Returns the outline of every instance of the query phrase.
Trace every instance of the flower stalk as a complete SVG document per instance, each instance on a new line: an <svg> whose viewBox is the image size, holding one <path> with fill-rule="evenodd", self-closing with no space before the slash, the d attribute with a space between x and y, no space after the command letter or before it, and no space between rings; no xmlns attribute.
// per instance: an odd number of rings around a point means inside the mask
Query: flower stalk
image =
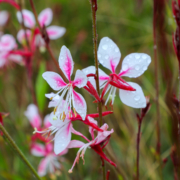
<svg viewBox="0 0 180 180"><path fill-rule="evenodd" d="M33 167L22 152L11 137L2 124L0 122L0 130L2 131L3 135L3 136L13 148L14 150L20 157L23 161L29 168L38 180L42 180L41 179L34 168Z"/></svg>

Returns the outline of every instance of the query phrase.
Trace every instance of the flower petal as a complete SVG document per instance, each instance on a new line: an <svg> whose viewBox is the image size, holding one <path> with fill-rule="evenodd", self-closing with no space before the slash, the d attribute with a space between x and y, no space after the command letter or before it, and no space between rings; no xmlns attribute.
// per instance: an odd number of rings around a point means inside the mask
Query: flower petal
<svg viewBox="0 0 180 180"><path fill-rule="evenodd" d="M79 70L77 70L76 73L75 78L73 82L73 85L79 87L77 88L81 88L85 86L86 86L87 82L87 77L84 73L83 71Z"/></svg>
<svg viewBox="0 0 180 180"><path fill-rule="evenodd" d="M103 83L109 79L109 76L100 69L98 69L99 71L99 79L100 87L101 87ZM95 66L90 66L81 70L87 75L90 74L95 74ZM88 82L89 80L96 90L96 83L94 77L88 77Z"/></svg>
<svg viewBox="0 0 180 180"><path fill-rule="evenodd" d="M124 59L122 63L122 69L119 75L122 76L126 76L131 78L135 78L141 75L146 71L149 64L150 64L151 60L150 56L144 53L133 53L128 55L124 58Z"/></svg>
<svg viewBox="0 0 180 180"><path fill-rule="evenodd" d="M21 31L20 29L17 35L17 41L18 39L19 43L24 44L22 43L26 41L25 40L27 34L28 41L29 39L30 41L31 35L31 31L30 30L26 30L26 34L26 36L25 33L25 32L22 28Z"/></svg>
<svg viewBox="0 0 180 180"><path fill-rule="evenodd" d="M79 148L83 146L84 145L86 144L78 140L73 140L71 141L70 142L67 148Z"/></svg>
<svg viewBox="0 0 180 180"><path fill-rule="evenodd" d="M9 17L9 15L7 11L0 11L0 26L4 26L7 22Z"/></svg>
<svg viewBox="0 0 180 180"><path fill-rule="evenodd" d="M145 97L141 88L138 84L131 82L127 82L129 85L136 89L136 91L132 91L122 90L120 88L119 93L119 95L122 102L128 106L135 108L144 108L146 105L146 101Z"/></svg>
<svg viewBox="0 0 180 180"><path fill-rule="evenodd" d="M82 95L78 93L73 90L72 96L73 102L73 106L77 112L82 118L84 121L86 116L87 110L87 105Z"/></svg>
<svg viewBox="0 0 180 180"><path fill-rule="evenodd" d="M98 50L98 59L101 64L105 67L112 71L114 74L116 68L119 63L121 55L120 51L116 44L109 38L107 37L105 37L101 39L100 44Z"/></svg>
<svg viewBox="0 0 180 180"><path fill-rule="evenodd" d="M45 156L46 155L45 146L41 145L43 144L38 143L34 143L31 148L31 154L35 156L40 156L38 157Z"/></svg>
<svg viewBox="0 0 180 180"><path fill-rule="evenodd" d="M47 32L48 35L51 40L57 39L61 37L65 34L66 30L64 27L56 26L51 26L46 28Z"/></svg>
<svg viewBox="0 0 180 180"><path fill-rule="evenodd" d="M39 115L37 106L33 104L30 104L27 108L27 109L24 114L25 114L25 115L28 119L29 120L31 125L33 126L31 127L36 127L37 129L41 127L41 123L42 123L41 119Z"/></svg>
<svg viewBox="0 0 180 180"><path fill-rule="evenodd" d="M65 75L68 79L70 81L71 81L70 77L71 77L73 71L74 65L74 64L71 54L69 50L66 46L62 46L60 53L59 60L59 64L61 69Z"/></svg>
<svg viewBox="0 0 180 180"><path fill-rule="evenodd" d="M61 89L65 87L66 85L66 84L63 80L60 75L54 72L46 71L48 72L43 73L42 77L44 78L51 87L52 89L56 90L56 91Z"/></svg>
<svg viewBox="0 0 180 180"><path fill-rule="evenodd" d="M51 126L51 123L49 122L50 116L50 114L49 114L45 116L44 121L44 127L47 128Z"/></svg>
<svg viewBox="0 0 180 180"><path fill-rule="evenodd" d="M22 63L23 61L23 57L21 55L15 54L9 54L8 59L17 63Z"/></svg>
<svg viewBox="0 0 180 180"><path fill-rule="evenodd" d="M51 21L52 23L53 14L52 10L49 8L45 8L47 9L42 10L38 17L39 22L42 28L43 25L47 26L50 25Z"/></svg>
<svg viewBox="0 0 180 180"><path fill-rule="evenodd" d="M66 149L71 139L71 127L72 125L73 124L69 123L67 124L56 133L54 140L54 151L56 155L60 153Z"/></svg>
<svg viewBox="0 0 180 180"><path fill-rule="evenodd" d="M15 40L13 36L9 34L7 34L3 35L0 39L0 51L10 51L17 47L16 41Z"/></svg>
<svg viewBox="0 0 180 180"><path fill-rule="evenodd" d="M43 158L40 162L39 166L38 167L38 173L40 177L41 175L41 177L46 175L48 170L49 160L49 158L47 157L45 158Z"/></svg>
<svg viewBox="0 0 180 180"><path fill-rule="evenodd" d="M24 20L24 25L29 28L31 28L35 27L35 18L32 12L28 10L24 9L23 8L22 12ZM17 14L17 18L20 24L21 22L22 24L22 16L20 11L18 11Z"/></svg>
<svg viewBox="0 0 180 180"><path fill-rule="evenodd" d="M95 129L93 127L89 126L89 131L91 135L92 139L94 139L94 131ZM93 123L97 125L98 124L97 121L92 118L93 117L88 116L88 120Z"/></svg>

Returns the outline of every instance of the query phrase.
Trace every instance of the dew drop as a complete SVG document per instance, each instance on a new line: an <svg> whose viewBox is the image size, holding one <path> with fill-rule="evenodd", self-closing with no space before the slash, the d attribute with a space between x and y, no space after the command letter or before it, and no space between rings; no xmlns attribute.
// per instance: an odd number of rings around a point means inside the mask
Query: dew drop
<svg viewBox="0 0 180 180"><path fill-rule="evenodd" d="M62 144L63 148L65 145L66 144Z"/></svg>
<svg viewBox="0 0 180 180"><path fill-rule="evenodd" d="M63 60L63 56L62 55L60 59Z"/></svg>
<svg viewBox="0 0 180 180"><path fill-rule="evenodd" d="M119 52L119 49L117 48L115 48L115 52Z"/></svg>
<svg viewBox="0 0 180 180"><path fill-rule="evenodd" d="M85 73L88 73L88 70L86 70Z"/></svg>
<svg viewBox="0 0 180 180"><path fill-rule="evenodd" d="M123 64L122 66L122 70L126 71L128 68L129 67L128 64Z"/></svg>
<svg viewBox="0 0 180 180"><path fill-rule="evenodd" d="M147 58L147 55L143 55L142 58L145 59Z"/></svg>
<svg viewBox="0 0 180 180"><path fill-rule="evenodd" d="M107 50L108 46L108 44L107 46L106 44L101 47L105 50Z"/></svg>
<svg viewBox="0 0 180 180"><path fill-rule="evenodd" d="M103 64L103 60L100 60L100 63Z"/></svg>
<svg viewBox="0 0 180 180"><path fill-rule="evenodd" d="M140 55L136 54L135 57L137 59L141 58L140 57Z"/></svg>
<svg viewBox="0 0 180 180"><path fill-rule="evenodd" d="M108 38L104 39L107 41L105 42L109 42L109 39Z"/></svg>
<svg viewBox="0 0 180 180"><path fill-rule="evenodd" d="M135 101L139 101L140 100L140 96L138 95L134 97L134 99Z"/></svg>
<svg viewBox="0 0 180 180"><path fill-rule="evenodd" d="M149 59L148 58L147 63L150 64L151 60Z"/></svg>
<svg viewBox="0 0 180 180"><path fill-rule="evenodd" d="M107 55L106 54L105 59L108 59L110 57Z"/></svg>
<svg viewBox="0 0 180 180"><path fill-rule="evenodd" d="M145 65L143 68L144 71L148 69L147 68Z"/></svg>
<svg viewBox="0 0 180 180"><path fill-rule="evenodd" d="M98 58L101 58L101 54L98 54Z"/></svg>
<svg viewBox="0 0 180 180"><path fill-rule="evenodd" d="M136 64L135 68L137 71L141 68L137 65Z"/></svg>

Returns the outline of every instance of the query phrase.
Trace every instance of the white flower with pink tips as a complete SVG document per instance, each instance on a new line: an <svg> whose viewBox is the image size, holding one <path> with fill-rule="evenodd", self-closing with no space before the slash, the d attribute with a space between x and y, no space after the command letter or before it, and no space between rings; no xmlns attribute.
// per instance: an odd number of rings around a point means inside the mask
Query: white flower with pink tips
<svg viewBox="0 0 180 180"><path fill-rule="evenodd" d="M80 70L77 70L75 76L74 81L71 80L71 76L73 72L74 67L74 63L70 52L66 47L67 46L62 46L60 53L59 60L59 65L69 82L70 83L65 83L63 79L62 79L60 75L54 72L48 72L43 73L43 77L51 87L53 90L58 91L56 95L50 96L49 96L51 100L55 99L57 95L61 93L60 97L58 101L56 109L61 105L66 94L65 102L63 106L62 113L63 111L62 117L62 121L66 116L67 114L71 113L71 109L72 109L79 114L82 118L84 120L86 116L87 110L87 106L85 100L81 94L77 93L74 89L76 87L81 88L85 86L87 82L87 78L85 74Z"/></svg>

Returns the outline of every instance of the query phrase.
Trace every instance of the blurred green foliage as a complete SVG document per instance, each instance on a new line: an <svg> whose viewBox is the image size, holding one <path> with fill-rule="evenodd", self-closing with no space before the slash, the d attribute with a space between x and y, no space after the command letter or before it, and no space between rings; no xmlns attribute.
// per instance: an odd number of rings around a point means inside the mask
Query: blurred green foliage
<svg viewBox="0 0 180 180"><path fill-rule="evenodd" d="M155 151L157 138L155 129L156 125L155 90L156 90L155 83L153 53L153 35L152 31L153 5L151 0L142 1L136 0L98 0L97 22L98 42L103 36L108 36L116 42L121 51L122 56L121 61L128 54L134 52L143 52L149 54L152 58L152 62L146 72L140 77L136 79L125 79L129 81L137 82L142 88L146 96L150 96L152 106L142 124L142 131L140 147L140 179L145 180L159 180L158 167L158 162L155 156ZM51 47L56 58L58 58L60 49L65 44L70 50L75 63L75 71L94 64L92 34L91 8L88 0L78 0L74 1L70 0L40 0L34 1L38 14L42 10L48 7L53 9L54 16L52 24L66 27L66 33L62 38L51 42ZM36 169L41 158L37 158L32 156L29 151L30 140L33 130L28 121L24 116L24 112L29 104L33 102L28 86L26 69L22 66L14 65L0 71L0 112L10 112L9 118L4 119L5 126L12 137ZM114 114L108 116L104 118L104 122L108 123L109 127L115 129L107 148L111 151L111 156L115 159L118 166L117 170L106 162L106 168L111 170L110 179L117 179L122 180L120 173L121 170L129 180L133 179L135 173L136 151L136 144L137 124L136 115L140 110L133 109L122 104L117 93L114 105ZM56 179L69 180L80 180L101 179L101 165L99 156L89 148L85 155L85 165L80 161L76 166L72 174L68 174L68 170L71 166L75 158L77 150L69 150L69 154L65 155L66 161L62 163L61 175ZM162 158L168 158L167 162L163 167L163 176L165 180L173 180L173 168L170 156L172 143L171 130L171 116L164 99L166 91L165 82L161 73L159 73L160 95L159 99L160 105L161 118L160 122L161 128L161 138ZM35 179L27 167L21 161L0 136L0 180L6 180ZM48 102L44 94L52 91L40 75L46 70L50 70L57 71L48 53L41 54L38 50L33 60L33 75L32 79L36 92L39 107L44 117L53 110L47 108ZM175 28L175 23L173 19L170 4L167 3L165 18L167 23L164 29L167 36L170 49L171 50L170 59L173 71L173 81L176 86L178 81L177 76L178 68L176 59L172 47L172 33ZM13 34L16 38L17 31L21 28L16 18L16 10L11 7L7 4L1 4L0 10L8 10L10 14L10 19L8 25L4 28L3 32ZM80 90L87 102L88 106L88 113L93 113L97 112L97 105L92 103L94 100L86 91ZM88 128L81 123L75 122L74 127L89 137ZM24 8L31 10L29 1L24 1ZM43 179L53 179L50 175ZM118 65L117 72L120 70L121 65ZM100 66L105 72L110 73L101 66ZM175 85L173 89L177 89ZM78 138L74 136L71 138Z"/></svg>

